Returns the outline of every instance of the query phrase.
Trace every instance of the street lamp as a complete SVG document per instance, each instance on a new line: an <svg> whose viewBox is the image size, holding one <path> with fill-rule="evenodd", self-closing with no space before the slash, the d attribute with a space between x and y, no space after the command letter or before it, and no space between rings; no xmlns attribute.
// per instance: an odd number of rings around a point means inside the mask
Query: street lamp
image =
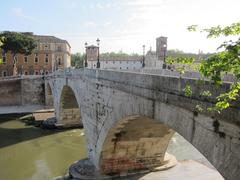
<svg viewBox="0 0 240 180"><path fill-rule="evenodd" d="M143 57L142 68L146 67L145 66L145 45L141 46L143 47Z"/></svg>
<svg viewBox="0 0 240 180"><path fill-rule="evenodd" d="M98 50L98 55L97 59L98 57L97 62L97 68L100 68L99 53L99 51L100 41L98 37L96 41L97 42Z"/></svg>
<svg viewBox="0 0 240 180"><path fill-rule="evenodd" d="M86 50L85 54L86 52L85 57L85 67L89 66L88 65L87 60L87 45L88 45L86 41L85 44L85 50Z"/></svg>
<svg viewBox="0 0 240 180"><path fill-rule="evenodd" d="M163 48L163 69L166 69L166 62L165 64L166 57L166 53L167 45L165 43L163 46L164 50Z"/></svg>

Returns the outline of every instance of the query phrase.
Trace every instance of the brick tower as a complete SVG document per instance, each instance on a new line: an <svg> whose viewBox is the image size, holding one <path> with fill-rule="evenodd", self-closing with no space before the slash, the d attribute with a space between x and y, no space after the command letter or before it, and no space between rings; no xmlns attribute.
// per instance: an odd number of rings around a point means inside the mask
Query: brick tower
<svg viewBox="0 0 240 180"><path fill-rule="evenodd" d="M165 58L167 54L166 55L167 51L167 37L165 37L161 36L161 37L156 38L156 54L158 58L158 60L164 61Z"/></svg>

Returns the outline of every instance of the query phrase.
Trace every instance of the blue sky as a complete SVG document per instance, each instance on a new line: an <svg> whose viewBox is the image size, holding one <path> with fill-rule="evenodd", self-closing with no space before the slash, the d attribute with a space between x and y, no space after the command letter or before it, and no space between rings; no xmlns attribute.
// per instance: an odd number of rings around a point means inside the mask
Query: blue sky
<svg viewBox="0 0 240 180"><path fill-rule="evenodd" d="M240 21L239 0L40 0L10 0L6 1L4 0L1 4L0 10L1 14L0 21L0 30L28 31L43 35L53 35L65 39L71 44L73 53L84 51L84 44L86 41L90 44L94 44L97 38L101 39L100 46L102 52L117 51L121 50L130 53L134 52L138 53L142 53L142 45L145 44L147 49L151 46L155 50L155 39L159 36L168 36L168 49L179 49L188 52L196 52L200 49L206 52L213 52L222 40L207 40L204 34L194 33L189 33L186 29L188 25L197 24L204 27L215 25L225 25Z"/></svg>

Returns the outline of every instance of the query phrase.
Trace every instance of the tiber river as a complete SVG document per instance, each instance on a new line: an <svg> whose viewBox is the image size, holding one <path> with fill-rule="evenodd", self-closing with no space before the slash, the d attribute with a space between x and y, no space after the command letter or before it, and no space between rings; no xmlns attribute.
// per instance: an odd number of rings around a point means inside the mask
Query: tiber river
<svg viewBox="0 0 240 180"><path fill-rule="evenodd" d="M75 161L80 159L86 157L85 141L82 129L66 130L67 131L45 130L31 126L27 126L19 120L15 119L11 120L0 120L0 180L43 180L54 179L54 177L65 175L68 171L69 166ZM175 134L168 148L168 152L176 156L178 160L192 159L207 163L206 159L190 144L179 135Z"/></svg>

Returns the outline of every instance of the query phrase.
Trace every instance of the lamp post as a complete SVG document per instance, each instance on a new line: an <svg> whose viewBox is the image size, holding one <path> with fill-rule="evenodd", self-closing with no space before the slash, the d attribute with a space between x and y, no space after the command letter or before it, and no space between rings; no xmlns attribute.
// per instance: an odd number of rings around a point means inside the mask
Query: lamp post
<svg viewBox="0 0 240 180"><path fill-rule="evenodd" d="M88 45L86 41L85 44L85 54L86 52L85 57L85 67L89 66L88 65L87 60L87 45Z"/></svg>
<svg viewBox="0 0 240 180"><path fill-rule="evenodd" d="M141 46L143 47L143 59L142 68L146 67L145 66L145 45Z"/></svg>
<svg viewBox="0 0 240 180"><path fill-rule="evenodd" d="M163 48L163 69L166 69L166 62L165 64L166 57L166 53L167 45L165 43L163 46L164 50Z"/></svg>
<svg viewBox="0 0 240 180"><path fill-rule="evenodd" d="M100 62L99 57L99 53L100 41L98 37L96 41L97 42L98 50L97 63L97 68L100 68Z"/></svg>

